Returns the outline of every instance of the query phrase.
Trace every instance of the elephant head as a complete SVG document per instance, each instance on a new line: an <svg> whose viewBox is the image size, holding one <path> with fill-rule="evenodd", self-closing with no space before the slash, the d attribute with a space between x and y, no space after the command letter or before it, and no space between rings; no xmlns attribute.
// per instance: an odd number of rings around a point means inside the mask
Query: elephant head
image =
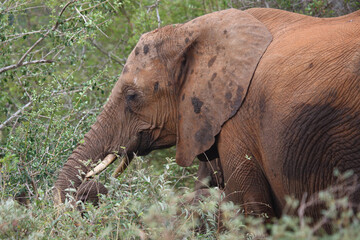
<svg viewBox="0 0 360 240"><path fill-rule="evenodd" d="M223 124L236 113L244 100L252 77L260 59L272 39L271 35L263 24L248 14L239 10L230 9L205 15L183 24L170 25L142 35L136 46L129 56L121 75L114 87L108 101L89 132L84 136L84 142L75 149L61 171L55 185L55 201L59 203L65 200L66 189L72 187L77 190L92 167L85 164L89 159L94 163L114 152L126 157L128 163L132 160L133 154L144 155L153 150L176 145L176 162L181 166L190 166L195 157L209 150L215 144L215 137L220 131ZM116 157L111 154L108 163ZM91 184L96 187L102 191L98 184Z"/></svg>

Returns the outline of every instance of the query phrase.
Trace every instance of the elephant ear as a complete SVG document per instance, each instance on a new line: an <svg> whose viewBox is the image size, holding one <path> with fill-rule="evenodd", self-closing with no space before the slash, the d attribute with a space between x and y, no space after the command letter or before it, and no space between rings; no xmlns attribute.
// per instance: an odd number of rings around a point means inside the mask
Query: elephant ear
<svg viewBox="0 0 360 240"><path fill-rule="evenodd" d="M265 26L255 18L245 12L233 9L229 9L202 16L184 24L173 27L175 29L170 37L172 46L170 56L178 56L173 60L167 62L175 62L177 66L167 66L177 72L173 77L177 88L178 104L178 112L176 161L181 166L187 166L191 165L195 157L209 149L215 143L215 136L220 132L222 124L235 115L244 100L253 75L260 60L267 47L272 40L272 36ZM165 59L170 57L164 55Z"/></svg>

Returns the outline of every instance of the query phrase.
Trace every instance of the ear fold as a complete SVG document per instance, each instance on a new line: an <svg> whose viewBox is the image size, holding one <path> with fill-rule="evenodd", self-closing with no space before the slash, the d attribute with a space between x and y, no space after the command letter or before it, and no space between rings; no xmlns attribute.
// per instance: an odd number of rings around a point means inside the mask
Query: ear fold
<svg viewBox="0 0 360 240"><path fill-rule="evenodd" d="M175 64L183 64L184 60L178 60L185 54L186 67L182 69L175 79L178 90L178 123L176 160L179 165L184 166L191 165L195 157L209 149L215 143L215 137L220 131L223 124L236 113L244 100L251 80L261 57L272 40L271 34L263 24L250 15L239 10L231 9L209 14L195 19L177 27L165 42L171 46L169 56L176 56ZM168 66L178 70L179 67ZM167 61L170 63L175 61Z"/></svg>

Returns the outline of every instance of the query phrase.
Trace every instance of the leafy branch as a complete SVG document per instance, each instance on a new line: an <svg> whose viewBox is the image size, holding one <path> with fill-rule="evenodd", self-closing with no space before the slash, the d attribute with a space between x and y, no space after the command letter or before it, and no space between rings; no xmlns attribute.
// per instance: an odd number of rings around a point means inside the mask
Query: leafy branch
<svg viewBox="0 0 360 240"><path fill-rule="evenodd" d="M68 6L73 3L77 1L78 0L72 0L74 1L69 1L62 9L59 14L58 19L54 26L50 29L32 45L22 56L16 64L0 68L0 73L1 73L23 66L31 64L47 63L51 63L55 61L53 60L49 60L43 59L31 61L24 62L25 58L34 50L36 46L44 40L49 34L57 29L61 23L60 19L63 14Z"/></svg>

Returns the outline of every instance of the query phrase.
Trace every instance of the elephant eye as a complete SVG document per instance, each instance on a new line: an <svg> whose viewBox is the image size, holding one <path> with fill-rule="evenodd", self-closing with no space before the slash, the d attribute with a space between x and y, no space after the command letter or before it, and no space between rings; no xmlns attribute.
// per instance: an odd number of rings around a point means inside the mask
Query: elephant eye
<svg viewBox="0 0 360 240"><path fill-rule="evenodd" d="M131 101L135 100L136 96L136 94L130 94L132 95L127 95L126 98L127 101Z"/></svg>
<svg viewBox="0 0 360 240"><path fill-rule="evenodd" d="M127 106L126 109L133 111L134 111L142 106L143 100L143 96L142 92L133 88L128 87L124 92L125 94L124 98L126 106Z"/></svg>
<svg viewBox="0 0 360 240"><path fill-rule="evenodd" d="M134 90L129 90L128 92L127 90L126 96L125 98L127 102L131 102L135 100L136 100L138 95L137 94Z"/></svg>

